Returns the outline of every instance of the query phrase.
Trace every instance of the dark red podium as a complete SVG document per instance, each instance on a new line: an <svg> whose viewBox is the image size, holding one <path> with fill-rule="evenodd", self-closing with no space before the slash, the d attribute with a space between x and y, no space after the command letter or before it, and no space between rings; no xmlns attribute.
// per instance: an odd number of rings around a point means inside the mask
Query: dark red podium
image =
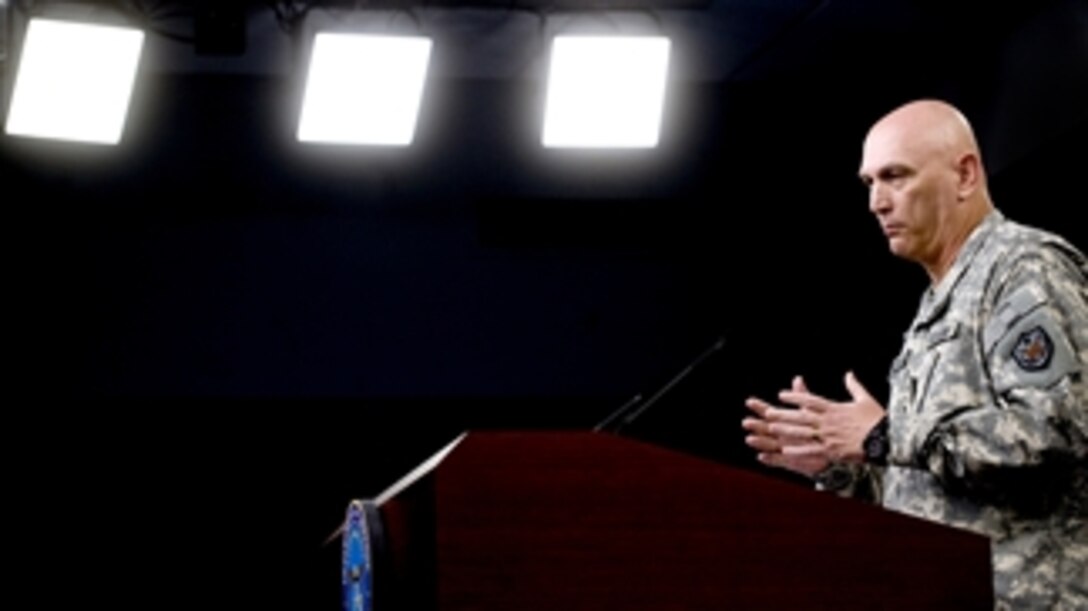
<svg viewBox="0 0 1088 611"><path fill-rule="evenodd" d="M369 503L373 609L504 611L752 609L993 609L989 541L983 537L634 440L593 432L472 432L457 439Z"/></svg>

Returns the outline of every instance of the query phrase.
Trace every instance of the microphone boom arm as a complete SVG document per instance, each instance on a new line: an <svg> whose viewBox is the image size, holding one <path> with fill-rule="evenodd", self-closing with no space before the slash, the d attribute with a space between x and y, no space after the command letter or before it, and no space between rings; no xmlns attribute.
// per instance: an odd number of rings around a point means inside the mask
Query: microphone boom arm
<svg viewBox="0 0 1088 611"><path fill-rule="evenodd" d="M677 384L689 375L692 371L713 354L722 349L725 343L724 337L719 337L715 342L644 402L640 403L642 395L637 394L593 428L593 432L607 431L618 433L625 427L633 422Z"/></svg>

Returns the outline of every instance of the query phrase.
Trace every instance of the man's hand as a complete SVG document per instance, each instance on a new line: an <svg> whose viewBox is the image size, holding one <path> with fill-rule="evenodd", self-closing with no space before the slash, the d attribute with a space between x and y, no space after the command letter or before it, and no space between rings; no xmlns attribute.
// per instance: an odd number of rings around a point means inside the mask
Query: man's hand
<svg viewBox="0 0 1088 611"><path fill-rule="evenodd" d="M851 397L849 401L841 402L832 401L797 387L779 393L779 398L782 402L795 406L799 409L782 409L772 408L763 413L769 435L781 439L804 440L792 443L782 443L781 454L791 460L818 459L839 462L862 462L864 458L863 442L866 436L885 414L885 408L874 399L851 372L847 372L844 382Z"/></svg>
<svg viewBox="0 0 1088 611"><path fill-rule="evenodd" d="M814 432L809 428L784 424L772 414L786 412L800 414L800 410L793 409L785 410L777 408L760 399L752 397L746 400L746 406L755 413L757 417L747 417L742 422L742 427L750 433L745 440L748 445L758 451L757 460L768 465L783 468L811 477L827 468L830 464L829 458L818 450L822 450L822 446L815 442ZM808 395L808 391L801 376L796 376L793 381L792 392ZM798 448L807 448L813 451L798 452Z"/></svg>

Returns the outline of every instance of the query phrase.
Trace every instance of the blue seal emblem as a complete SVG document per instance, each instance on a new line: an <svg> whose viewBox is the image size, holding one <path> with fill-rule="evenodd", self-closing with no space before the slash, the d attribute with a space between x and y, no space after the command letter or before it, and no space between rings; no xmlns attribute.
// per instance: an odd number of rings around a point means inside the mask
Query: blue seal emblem
<svg viewBox="0 0 1088 611"><path fill-rule="evenodd" d="M1012 350L1012 357L1021 368L1027 371L1041 371L1049 366L1053 353L1053 342L1042 326L1036 326L1020 334Z"/></svg>
<svg viewBox="0 0 1088 611"><path fill-rule="evenodd" d="M371 551L371 540L365 512L364 501L353 500L348 506L342 538L342 599L344 611L373 611L373 565Z"/></svg>

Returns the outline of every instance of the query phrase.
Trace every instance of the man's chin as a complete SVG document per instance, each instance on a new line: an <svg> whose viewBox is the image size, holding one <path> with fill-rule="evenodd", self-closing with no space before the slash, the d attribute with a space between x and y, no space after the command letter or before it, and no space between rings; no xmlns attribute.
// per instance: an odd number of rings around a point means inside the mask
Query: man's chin
<svg viewBox="0 0 1088 611"><path fill-rule="evenodd" d="M909 258L909 251L908 246L902 238L894 237L888 238L889 251L894 255L901 258Z"/></svg>

